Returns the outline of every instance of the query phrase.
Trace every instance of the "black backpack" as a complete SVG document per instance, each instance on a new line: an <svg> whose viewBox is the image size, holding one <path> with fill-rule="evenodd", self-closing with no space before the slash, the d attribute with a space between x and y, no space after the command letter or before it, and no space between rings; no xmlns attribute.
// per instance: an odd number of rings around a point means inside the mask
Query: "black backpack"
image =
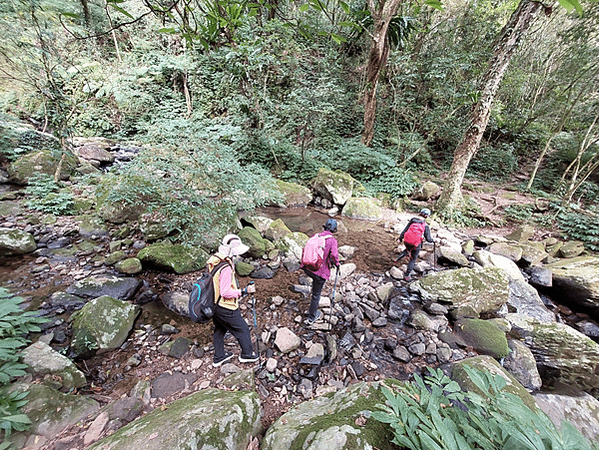
<svg viewBox="0 0 599 450"><path fill-rule="evenodd" d="M206 323L213 317L215 308L215 300L213 278L216 273L230 262L226 261L222 261L214 267L212 271L205 270L194 284L190 293L188 306L190 319L197 323Z"/></svg>

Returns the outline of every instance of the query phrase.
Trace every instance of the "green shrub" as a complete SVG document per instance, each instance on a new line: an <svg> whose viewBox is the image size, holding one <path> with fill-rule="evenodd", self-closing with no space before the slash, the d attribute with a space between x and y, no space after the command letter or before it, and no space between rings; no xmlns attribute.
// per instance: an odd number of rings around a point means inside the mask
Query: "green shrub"
<svg viewBox="0 0 599 450"><path fill-rule="evenodd" d="M25 191L30 197L26 204L26 206L32 209L38 210L45 213L57 215L71 215L74 211L74 199L72 193L66 190L60 190L60 185L54 181L52 176L42 173L35 173L29 180Z"/></svg>
<svg viewBox="0 0 599 450"><path fill-rule="evenodd" d="M562 210L557 215L557 223L559 228L566 236L569 239L582 241L587 249L594 251L599 251L599 215L595 214L588 214L581 211L570 211Z"/></svg>
<svg viewBox="0 0 599 450"><path fill-rule="evenodd" d="M368 192L374 194L382 192L390 195L392 201L409 195L415 190L418 185L416 178L413 173L407 170L403 170L398 168L394 168L388 172L366 183L365 186Z"/></svg>
<svg viewBox="0 0 599 450"><path fill-rule="evenodd" d="M509 178L514 172L517 167L517 157L512 144L503 144L496 146L483 146L472 159L468 167L467 174L474 175L485 180L503 180Z"/></svg>
<svg viewBox="0 0 599 450"><path fill-rule="evenodd" d="M372 417L381 422L390 424L395 436L392 442L403 448L414 450L477 449L494 450L499 449L540 450L553 450L564 449L591 450L589 443L571 424L564 422L560 432L541 410L531 410L520 397L505 391L506 381L503 377L465 366L466 371L480 393L462 391L458 383L447 377L441 370L428 368L429 375L422 378L416 375L414 381L397 386L396 393L385 387L381 388L387 400L386 405L378 405L381 410L373 412Z"/></svg>
<svg viewBox="0 0 599 450"><path fill-rule="evenodd" d="M386 175L395 169L395 163L394 159L383 153L372 148L365 147L358 138L345 140L335 150L322 154L321 158L332 170L339 170L348 173L363 183Z"/></svg>
<svg viewBox="0 0 599 450"><path fill-rule="evenodd" d="M43 323L47 320L36 316L34 311L27 312L22 310L19 305L23 302L23 298L10 295L5 289L0 287L0 435L7 439L13 431L21 431L27 429L31 423L27 416L19 413L20 408L26 403L25 397L28 392L7 394L3 388L15 377L25 375L26 365L19 362L18 351L28 343L27 337L30 332L40 332L39 324ZM0 449L9 448L9 443L0 444Z"/></svg>
<svg viewBox="0 0 599 450"><path fill-rule="evenodd" d="M510 205L505 208L505 213L507 218L515 222L528 222L531 218L534 207L534 205L528 204L513 204L515 205Z"/></svg>

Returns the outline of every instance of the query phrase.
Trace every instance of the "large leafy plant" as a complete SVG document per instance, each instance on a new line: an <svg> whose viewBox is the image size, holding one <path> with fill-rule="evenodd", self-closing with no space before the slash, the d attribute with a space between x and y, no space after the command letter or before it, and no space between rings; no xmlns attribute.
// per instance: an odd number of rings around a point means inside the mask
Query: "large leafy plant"
<svg viewBox="0 0 599 450"><path fill-rule="evenodd" d="M23 298L10 295L6 290L0 287L0 437L4 434L4 441L9 437L13 431L21 431L27 429L31 423L27 416L18 412L26 402L25 398L28 392L16 392L8 393L3 388L15 377L25 375L25 370L27 366L19 361L18 351L28 343L27 337L30 332L40 332L39 325L47 320L36 316L34 311L23 311L19 305L23 302ZM10 448L10 442L1 442L0 450Z"/></svg>
<svg viewBox="0 0 599 450"><path fill-rule="evenodd" d="M391 426L395 435L393 443L412 450L463 450L476 449L495 450L499 449L528 450L591 450L589 443L573 426L565 421L560 432L543 412L531 409L517 396L506 391L506 381L503 377L465 366L465 371L476 387L473 391L464 392L457 383L449 378L439 369L428 369L430 374L422 378L416 375L413 382L397 386L397 391L382 387L387 403L379 406L382 410L373 412L373 418Z"/></svg>

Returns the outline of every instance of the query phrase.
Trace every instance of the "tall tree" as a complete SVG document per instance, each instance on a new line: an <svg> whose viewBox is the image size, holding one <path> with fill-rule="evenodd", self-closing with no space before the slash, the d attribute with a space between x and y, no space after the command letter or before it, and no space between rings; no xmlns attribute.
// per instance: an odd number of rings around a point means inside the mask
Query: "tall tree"
<svg viewBox="0 0 599 450"><path fill-rule="evenodd" d="M536 1L528 0L521 0L518 6L502 30L494 47L493 55L490 61L486 72L481 81L479 100L473 108L469 125L464 134L462 140L455 150L452 165L448 174L443 192L437 203L438 211L444 214L450 214L455 210L460 209L463 203L461 188L465 174L471 159L476 153L488 124L492 105L504 75L512 57L518 46L521 39L538 17L540 11L544 9L546 14L550 14L551 9Z"/></svg>

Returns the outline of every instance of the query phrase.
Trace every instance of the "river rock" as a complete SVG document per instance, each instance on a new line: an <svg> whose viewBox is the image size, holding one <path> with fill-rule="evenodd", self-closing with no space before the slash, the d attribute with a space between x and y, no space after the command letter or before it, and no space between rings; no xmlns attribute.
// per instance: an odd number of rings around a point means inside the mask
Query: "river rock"
<svg viewBox="0 0 599 450"><path fill-rule="evenodd" d="M551 377L567 385L578 385L584 389L593 389L599 385L599 344L570 326L560 323L543 323L531 318L516 314L509 314L505 317L510 321L512 328L510 336L524 341L534 354L541 374L547 371L551 372Z"/></svg>
<svg viewBox="0 0 599 450"><path fill-rule="evenodd" d="M509 296L507 304L509 312L525 315L545 323L556 322L555 314L547 309L539 295L537 290L524 281L518 280L511 280L509 284Z"/></svg>
<svg viewBox="0 0 599 450"><path fill-rule="evenodd" d="M503 367L510 373L527 389L531 391L535 391L540 389L542 385L542 381L538 371L534 356L529 348L519 340L509 339L508 344L510 351L503 361Z"/></svg>
<svg viewBox="0 0 599 450"><path fill-rule="evenodd" d="M54 379L59 381L62 385L61 389L67 391L81 387L87 384L85 376L75 365L70 359L57 352L44 342L38 341L21 351L21 358L23 363L29 366L27 371L37 376L51 375Z"/></svg>
<svg viewBox="0 0 599 450"><path fill-rule="evenodd" d="M290 234L291 230L285 224L282 219L275 219L265 231L264 233L264 237L274 242L275 241L284 237Z"/></svg>
<svg viewBox="0 0 599 450"><path fill-rule="evenodd" d="M224 391L216 389L205 389L169 404L167 409L158 408L92 445L86 450L121 450L130 449L161 450L167 448L171 450L202 449L227 450L246 450L251 439L262 432L260 402L256 392L247 390L235 391Z"/></svg>
<svg viewBox="0 0 599 450"><path fill-rule="evenodd" d="M93 215L87 215L82 217L79 226L79 233L82 237L87 238L106 236L108 236L108 228L105 223L103 219L97 216Z"/></svg>
<svg viewBox="0 0 599 450"><path fill-rule="evenodd" d="M508 342L505 334L495 323L486 320L462 318L455 323L453 329L454 338L452 341L457 342L464 347L471 347L479 353L486 354L498 359L505 357L508 353Z"/></svg>
<svg viewBox="0 0 599 450"><path fill-rule="evenodd" d="M243 217L242 219L242 223L246 222L259 231L263 235L270 225L274 220L264 216L255 216L251 216Z"/></svg>
<svg viewBox="0 0 599 450"><path fill-rule="evenodd" d="M342 212L342 216L360 220L364 220L368 221L377 222L383 218L379 200L372 198L352 197L347 200Z"/></svg>
<svg viewBox="0 0 599 450"><path fill-rule="evenodd" d="M172 271L178 274L184 274L200 270L205 266L209 256L207 252L198 246L192 248L178 244L173 244L168 241L149 245L144 248L138 253L137 257L143 264L161 269L162 270Z"/></svg>
<svg viewBox="0 0 599 450"><path fill-rule="evenodd" d="M301 344L301 339L287 327L283 327L278 329L276 334L275 343L276 347L283 353L288 353L298 348Z"/></svg>
<svg viewBox="0 0 599 450"><path fill-rule="evenodd" d="M308 449L353 450L364 450L376 448L389 448L389 443L393 439L390 427L381 427L380 423L364 414L377 409L375 405L384 402L379 383L368 383L360 382L332 394L301 403L277 419L267 431L261 446L261 450L276 450L296 448Z"/></svg>
<svg viewBox="0 0 599 450"><path fill-rule="evenodd" d="M97 351L101 352L116 349L124 343L133 327L134 321L140 311L139 307L108 296L102 296L91 301L70 317L73 332L70 349L74 357L90 357Z"/></svg>
<svg viewBox="0 0 599 450"><path fill-rule="evenodd" d="M504 270L510 279L525 281L524 277L515 262L504 256L498 255L485 250L478 250L473 253L474 260L483 267L496 267Z"/></svg>
<svg viewBox="0 0 599 450"><path fill-rule="evenodd" d="M539 242L531 242L527 243L521 243L519 248L522 248L522 256L521 261L525 262L529 266L540 265L549 255L545 252L545 248L543 243Z"/></svg>
<svg viewBox="0 0 599 450"><path fill-rule="evenodd" d="M114 155L105 149L93 143L89 143L75 149L74 152L75 154L84 159L90 161L96 161L100 163L108 164L114 162L115 158Z"/></svg>
<svg viewBox="0 0 599 450"><path fill-rule="evenodd" d="M521 247L516 245L513 245L508 242L496 242L491 245L489 249L492 253L503 256L515 262L519 261L522 257L523 251Z"/></svg>
<svg viewBox="0 0 599 450"><path fill-rule="evenodd" d="M524 224L519 226L513 231L509 234L505 236L506 239L524 243L530 240L534 236L535 228L528 224Z"/></svg>
<svg viewBox="0 0 599 450"><path fill-rule="evenodd" d="M277 189L280 191L284 199L283 204L288 207L306 207L312 200L312 193L309 188L293 183L286 182L282 180L276 179L275 181Z"/></svg>
<svg viewBox="0 0 599 450"><path fill-rule="evenodd" d="M42 384L35 384L15 383L4 388L12 392L16 391L20 392L28 391L26 404L22 407L21 412L27 415L32 422L32 426L26 431L11 435L10 441L16 444L16 448L25 448L25 440L29 437L38 442L53 439L65 429L85 419L99 410L99 403L85 396L65 394Z"/></svg>
<svg viewBox="0 0 599 450"><path fill-rule="evenodd" d="M108 296L122 300L131 300L137 291L141 287L142 282L135 278L125 278L108 275L101 275L83 279L70 286L66 290L67 293L83 298L95 298L103 296Z"/></svg>
<svg viewBox="0 0 599 450"><path fill-rule="evenodd" d="M142 265L141 261L137 258L128 258L123 260L116 263L114 268L121 273L128 275L135 275L142 272Z"/></svg>
<svg viewBox="0 0 599 450"><path fill-rule="evenodd" d="M442 246L438 249L440 261L444 260L449 262L450 264L454 264L461 267L467 267L471 264L466 257L461 253L461 248L459 252L450 247L446 246Z"/></svg>
<svg viewBox="0 0 599 450"><path fill-rule="evenodd" d="M580 256L585 250L584 243L580 241L567 241L560 247L559 252L559 256L562 258L574 258Z"/></svg>
<svg viewBox="0 0 599 450"><path fill-rule="evenodd" d="M345 205L348 200L352 195L354 186L354 180L349 174L341 172L335 172L329 169L321 168L312 183L313 188L317 194L325 198L338 205Z"/></svg>
<svg viewBox="0 0 599 450"><path fill-rule="evenodd" d="M36 250L37 246L33 236L29 233L16 229L0 229L0 254L8 256L21 255L30 253Z"/></svg>
<svg viewBox="0 0 599 450"><path fill-rule="evenodd" d="M248 255L255 258L261 258L265 254L267 245L265 240L262 236L260 232L256 229L252 227L243 227L237 234L245 245L249 246Z"/></svg>
<svg viewBox="0 0 599 450"><path fill-rule="evenodd" d="M528 268L527 267L526 272L529 276L529 281L533 286L544 287L553 287L552 279L553 275L551 270L549 268L541 266L532 266Z"/></svg>
<svg viewBox="0 0 599 450"><path fill-rule="evenodd" d="M599 256L579 256L579 257L563 260L547 265L553 274L553 284L557 294L576 304L581 304L588 308L599 310Z"/></svg>
<svg viewBox="0 0 599 450"><path fill-rule="evenodd" d="M548 415L557 428L561 428L565 420L569 422L588 439L592 442L599 442L599 400L585 392L578 392L569 394L549 393L534 393L533 397L537 405L544 413Z"/></svg>
<svg viewBox="0 0 599 450"><path fill-rule="evenodd" d="M45 149L23 155L11 164L8 169L10 180L17 184L25 185L33 174L37 174L42 173L47 175L54 176L60 164L59 180L69 180L75 169L79 164L78 158L69 151L54 151Z"/></svg>
<svg viewBox="0 0 599 450"><path fill-rule="evenodd" d="M427 181L418 188L412 197L415 200L419 200L426 201L437 198L440 195L441 187L435 183L431 181Z"/></svg>
<svg viewBox="0 0 599 450"><path fill-rule="evenodd" d="M490 267L470 269L466 268L429 274L422 278L410 284L410 290L419 294L426 303L432 301L447 304L452 315L456 318L464 316L476 317L482 313L492 313L498 311L509 299L509 284L508 277L502 269Z"/></svg>
<svg viewBox="0 0 599 450"><path fill-rule="evenodd" d="M274 242L276 247L280 250L283 255L289 258L293 258L295 260L300 261L302 256L303 249L308 241L308 237L306 234L299 232L292 232Z"/></svg>

